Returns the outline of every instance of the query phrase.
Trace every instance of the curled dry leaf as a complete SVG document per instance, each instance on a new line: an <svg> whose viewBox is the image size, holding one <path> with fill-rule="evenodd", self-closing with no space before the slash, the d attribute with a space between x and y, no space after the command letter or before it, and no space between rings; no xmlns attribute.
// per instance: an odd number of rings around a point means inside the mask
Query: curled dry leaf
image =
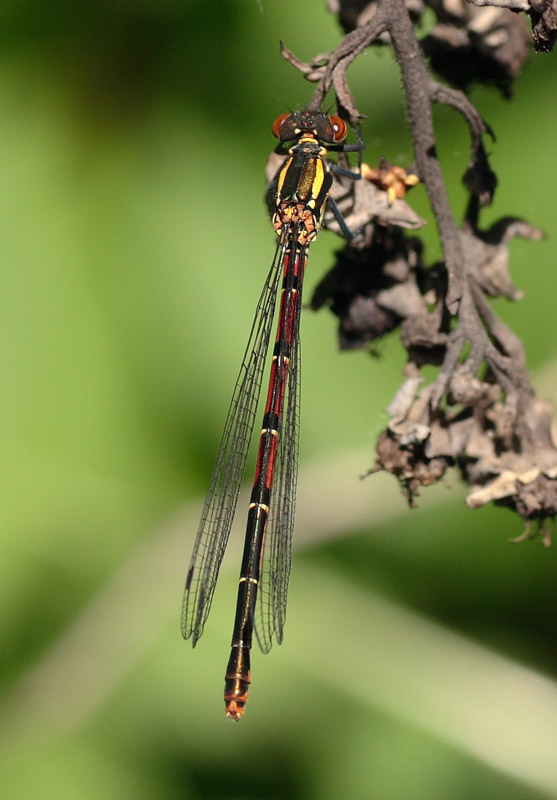
<svg viewBox="0 0 557 800"><path fill-rule="evenodd" d="M537 52L548 52L552 50L557 38L557 0L469 0L476 6L482 7L487 6L509 9L515 12L525 12L531 19L534 46Z"/></svg>
<svg viewBox="0 0 557 800"><path fill-rule="evenodd" d="M317 286L311 301L311 308L316 310L327 304L340 320L339 331L339 341L341 350L364 346L395 328L404 318L427 314L426 302L418 286L417 277L421 263L421 243L417 240L403 235L396 227L376 227L371 245L360 249L348 244L344 249L336 253L336 263Z"/></svg>
<svg viewBox="0 0 557 800"><path fill-rule="evenodd" d="M404 320L401 326L401 340L414 364L418 365L431 364L440 365L445 356L448 339L448 334L440 330L440 319L437 313L429 313L425 312L411 316Z"/></svg>
<svg viewBox="0 0 557 800"><path fill-rule="evenodd" d="M535 49L540 52L547 52L552 50L557 39L557 4L556 0L531 0L528 13L531 19L534 43Z"/></svg>
<svg viewBox="0 0 557 800"><path fill-rule="evenodd" d="M527 520L548 518L557 515L557 449L554 438L552 405L534 397L524 412L528 428L520 444L513 449L499 450L495 437L478 422L471 434L464 450L463 473L472 486L466 502L470 508L476 508L492 501L511 507Z"/></svg>
<svg viewBox="0 0 557 800"><path fill-rule="evenodd" d="M510 94L512 82L520 74L528 56L528 33L523 20L506 8L478 8L462 0L435 0L429 4L436 13L438 22L422 42L425 54L429 56L434 70L453 85L465 90L474 82L493 84L506 96Z"/></svg>
<svg viewBox="0 0 557 800"><path fill-rule="evenodd" d="M372 471L388 471L397 478L411 506L421 487L430 485L440 480L455 460L443 412L439 410L431 413L431 396L435 385L431 384L418 391L422 380L417 371L410 367L408 376L391 403L388 410L392 416L387 429L379 435L376 447L376 461Z"/></svg>
<svg viewBox="0 0 557 800"><path fill-rule="evenodd" d="M429 458L425 455L423 445L402 446L397 437L388 432L384 432L379 435L376 447L377 457L376 463L371 472L388 471L398 479L410 505L414 505L414 500L422 486L428 486L441 480L451 464L446 458L440 457Z"/></svg>
<svg viewBox="0 0 557 800"><path fill-rule="evenodd" d="M394 226L410 230L416 230L427 224L404 199L398 197L393 199L387 188L380 188L368 180L354 180L347 177L336 175L333 183L332 196L345 220L350 231L356 234L351 243L353 247L366 247L372 243L375 225ZM331 211L327 210L325 217L325 227L340 235L340 226Z"/></svg>
<svg viewBox="0 0 557 800"><path fill-rule="evenodd" d="M524 411L528 429L519 442L514 429L511 447L504 444L508 433L506 420L513 416L501 399L501 391L497 385L467 375L461 366L451 380L447 409L431 408L434 383L419 389L423 382L418 373L410 373L388 408L391 418L387 430L380 434L377 444L377 458L373 471L385 470L392 473L400 482L410 501L416 496L419 488L441 478L449 466L457 465L471 489L466 501L469 508L477 508L491 502L510 507L527 521L543 521L557 515L557 449L554 438L552 405L535 397Z"/></svg>
<svg viewBox="0 0 557 800"><path fill-rule="evenodd" d="M459 231L465 257L466 271L488 295L495 297L505 296L512 300L520 300L523 295L514 285L510 276L508 242L515 237L533 240L545 238L543 231L518 218L507 217L498 221L486 231L477 230L465 223Z"/></svg>

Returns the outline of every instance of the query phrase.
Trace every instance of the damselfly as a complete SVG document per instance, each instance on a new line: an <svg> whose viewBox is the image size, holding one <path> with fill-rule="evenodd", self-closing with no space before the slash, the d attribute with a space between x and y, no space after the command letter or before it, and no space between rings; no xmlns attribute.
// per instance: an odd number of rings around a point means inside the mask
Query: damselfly
<svg viewBox="0 0 557 800"><path fill-rule="evenodd" d="M308 110L277 117L271 130L281 142L275 151L287 157L273 182L273 226L279 238L275 256L258 304L249 340L235 387L202 516L187 577L182 615L182 634L197 644L209 613L220 566L228 540L246 464L269 344L279 281L283 275L280 309L254 480L249 509L230 656L225 679L226 716L237 721L242 717L250 686L250 653L254 631L262 652L269 652L273 639L282 642L290 566L295 507L299 418L299 328L303 281L309 244L316 238L327 203L337 213L330 195L334 170L357 179L360 175L327 160L327 151L346 152L363 150L363 143L343 145L349 129L341 117ZM339 218L342 230L348 233L345 223Z"/></svg>

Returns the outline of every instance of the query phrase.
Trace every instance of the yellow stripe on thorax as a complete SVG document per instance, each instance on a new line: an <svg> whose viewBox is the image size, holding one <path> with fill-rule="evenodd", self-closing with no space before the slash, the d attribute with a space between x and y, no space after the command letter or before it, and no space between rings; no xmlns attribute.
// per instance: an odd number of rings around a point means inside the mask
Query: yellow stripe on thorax
<svg viewBox="0 0 557 800"><path fill-rule="evenodd" d="M312 196L315 200L319 195L323 184L325 171L322 159L317 159L315 165L315 175L312 186Z"/></svg>

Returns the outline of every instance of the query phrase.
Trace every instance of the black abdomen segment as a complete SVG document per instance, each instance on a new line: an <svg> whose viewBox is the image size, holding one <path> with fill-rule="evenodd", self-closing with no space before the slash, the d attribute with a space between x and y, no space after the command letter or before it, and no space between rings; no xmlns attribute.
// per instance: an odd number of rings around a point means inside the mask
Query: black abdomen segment
<svg viewBox="0 0 557 800"><path fill-rule="evenodd" d="M259 582L261 574L261 564L271 497L273 480L290 359L296 327L296 318L300 308L302 283L307 256L307 248L297 244L298 232L296 225L289 232L284 259L284 276L276 340L273 353L269 386L259 445L256 470L251 496L238 593L234 628L230 655L225 678L225 703L227 716L238 721L243 714L249 691L250 681L250 654L253 638L253 624Z"/></svg>

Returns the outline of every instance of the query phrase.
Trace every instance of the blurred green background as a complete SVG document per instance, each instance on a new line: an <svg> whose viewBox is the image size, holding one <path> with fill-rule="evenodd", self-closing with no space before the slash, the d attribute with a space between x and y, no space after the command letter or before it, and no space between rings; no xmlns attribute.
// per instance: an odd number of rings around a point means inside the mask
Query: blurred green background
<svg viewBox="0 0 557 800"><path fill-rule="evenodd" d="M400 382L404 357L395 335L379 344L379 359L362 352L337 353L334 318L326 312L304 314L301 467L294 559L285 642L266 657L254 651L252 694L241 725L225 721L221 691L231 631L244 513L240 511L204 637L194 652L179 636L183 584L203 499L251 318L276 243L262 203L265 159L273 144L269 126L277 115L310 99L312 87L278 55L280 37L302 60L332 49L342 38L323 2L131 0L89 3L4 0L0 8L0 376L2 698L0 702L0 795L12 800L35 797L60 800L315 798L557 798L557 735L556 552L535 541L512 547L507 540L522 533L521 521L500 508L467 512L457 477L422 493L418 509L410 512L391 477L358 478L372 463L375 436L386 425L385 409ZM496 310L525 340L534 381L542 396L557 398L557 276L555 59L549 56L532 57L510 103L481 88L472 97L499 137L489 150L501 184L485 223L507 214L522 216L551 234L544 243L512 242L512 273L527 297L519 304L497 301ZM372 164L382 154L404 165L412 159L398 69L386 52L363 54L350 73ZM468 159L469 137L458 115L438 108L439 148L456 215L466 200L459 181ZM338 240L325 233L311 250L306 297L330 265ZM419 213L431 219L421 187L409 196ZM430 260L439 253L433 223L424 233Z"/></svg>

